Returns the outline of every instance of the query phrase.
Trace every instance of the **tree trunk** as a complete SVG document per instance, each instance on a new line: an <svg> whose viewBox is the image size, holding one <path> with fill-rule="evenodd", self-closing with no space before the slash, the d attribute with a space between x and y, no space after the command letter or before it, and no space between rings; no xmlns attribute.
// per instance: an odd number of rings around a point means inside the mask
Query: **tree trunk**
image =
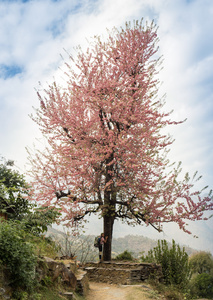
<svg viewBox="0 0 213 300"><path fill-rule="evenodd" d="M115 193L114 189L114 186L112 178L113 166L112 162L114 157L114 152L112 152L110 156L106 162L107 167L106 168L106 174L105 181L106 187L110 182L110 184L104 191L104 204L103 217L103 221L104 233L105 237L108 236L107 242L104 245L103 258L106 262L111 260L112 240L113 228L115 216L116 191Z"/></svg>
<svg viewBox="0 0 213 300"><path fill-rule="evenodd" d="M104 248L103 257L104 261L110 261L111 259L112 241L113 228L114 222L114 216L110 215L105 215L103 218L104 233L105 237L108 236L107 242L104 244Z"/></svg>

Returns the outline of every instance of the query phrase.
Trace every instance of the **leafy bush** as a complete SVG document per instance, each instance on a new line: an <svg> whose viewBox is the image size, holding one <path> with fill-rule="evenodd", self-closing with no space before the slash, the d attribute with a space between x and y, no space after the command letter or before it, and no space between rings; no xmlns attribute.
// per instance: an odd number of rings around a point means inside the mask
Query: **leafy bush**
<svg viewBox="0 0 213 300"><path fill-rule="evenodd" d="M184 248L181 250L180 246L175 244L174 239L172 242L172 246L170 249L166 240L158 240L158 245L154 248L148 252L147 256L141 256L142 261L153 263L161 264L164 278L165 284L170 285L172 284L180 286L183 290L187 285L190 278L190 269L188 261L188 254L186 253Z"/></svg>
<svg viewBox="0 0 213 300"><path fill-rule="evenodd" d="M12 169L14 164L14 161L7 161L0 157L0 212L4 213L7 212L8 219L12 219L21 220L25 214L29 213L31 206L26 198L29 192L29 187L23 176L19 172Z"/></svg>
<svg viewBox="0 0 213 300"><path fill-rule="evenodd" d="M124 252L118 255L117 255L115 259L118 260L126 260L130 261L134 260L134 258L131 253L132 252L130 252L126 250Z"/></svg>
<svg viewBox="0 0 213 300"><path fill-rule="evenodd" d="M199 252L194 254L190 257L189 261L192 271L193 275L194 274L190 283L190 292L192 297L203 297L212 299L213 297L213 258L210 252L201 251Z"/></svg>
<svg viewBox="0 0 213 300"><path fill-rule="evenodd" d="M213 276L213 258L210 252L201 251L199 252L194 254L189 258L189 262L193 273L197 273L200 274L205 273L212 274Z"/></svg>
<svg viewBox="0 0 213 300"><path fill-rule="evenodd" d="M61 214L58 209L57 209L53 207L38 207L34 206L32 211L25 215L23 221L25 225L25 230L28 231L34 235L40 236L42 234L48 230L48 226L49 226L56 222L56 221L59 217Z"/></svg>
<svg viewBox="0 0 213 300"><path fill-rule="evenodd" d="M12 161L7 161L0 157L0 213L6 214L8 220L17 220L21 221L25 223L25 230L30 232L35 235L39 235L47 230L49 225L53 224L59 217L61 215L59 209L52 207L39 207L27 199L30 194L30 187L25 180L24 176L18 172L12 169L14 162Z"/></svg>
<svg viewBox="0 0 213 300"><path fill-rule="evenodd" d="M27 290L31 290L33 286L35 279L35 275L36 257L34 253L32 244L26 241L26 233L20 226L17 222L0 222L0 260L4 266L8 276L9 276L10 284L15 290L19 288Z"/></svg>
<svg viewBox="0 0 213 300"><path fill-rule="evenodd" d="M190 283L190 288L192 296L196 296L203 297L211 299L213 299L213 277L211 274L203 273L201 274L199 274L193 277Z"/></svg>

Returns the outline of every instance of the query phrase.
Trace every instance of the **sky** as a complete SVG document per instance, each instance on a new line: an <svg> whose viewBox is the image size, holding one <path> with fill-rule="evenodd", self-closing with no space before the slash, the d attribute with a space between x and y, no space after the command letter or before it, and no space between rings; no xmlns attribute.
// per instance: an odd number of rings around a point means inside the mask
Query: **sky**
<svg viewBox="0 0 213 300"><path fill-rule="evenodd" d="M203 177L197 184L198 189L207 185L213 189L213 21L213 0L79 0L16 0L0 0L0 142L0 156L14 160L19 171L24 174L27 167L27 156L26 147L31 148L36 141L42 140L38 127L29 116L39 104L36 91L52 82L55 78L59 80L63 77L61 69L69 54L76 55L76 47L80 45L85 48L89 39L96 35L104 35L107 29L124 27L126 21L130 21L144 19L144 23L154 20L158 27L159 45L159 56L163 56L163 68L158 75L162 83L159 95L166 93L166 100L165 111L174 110L171 118L177 121L187 119L183 124L169 128L169 133L174 137L175 141L169 154L171 161L182 161L183 173L188 171L192 176L196 170ZM180 242L193 247L213 252L213 218L206 222L193 222L190 226L194 234L199 236L198 240L182 233L174 226L169 226L160 238L164 237L170 239L175 238ZM115 236L123 236L127 233L145 235L158 238L160 236L145 227L139 228L131 228L118 224L114 232ZM97 219L88 226L88 232L96 232L101 225Z"/></svg>

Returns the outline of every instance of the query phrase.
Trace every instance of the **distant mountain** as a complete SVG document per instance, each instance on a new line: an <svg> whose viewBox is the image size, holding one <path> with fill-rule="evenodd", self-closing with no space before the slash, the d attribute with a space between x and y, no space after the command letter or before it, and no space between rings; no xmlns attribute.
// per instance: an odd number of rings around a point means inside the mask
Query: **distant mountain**
<svg viewBox="0 0 213 300"><path fill-rule="evenodd" d="M53 228L49 228L47 234L50 237L62 246L61 255L76 256L78 260L84 261L87 260L98 260L98 249L93 246L95 235L81 235L78 237L69 235L67 236L63 231L57 230ZM138 235L125 235L127 236L117 238L113 238L112 247L112 256L114 257L119 254L127 250L132 253L132 255L136 258L140 257L142 254L146 254L149 250L154 248L157 244L157 240L142 236ZM189 247L185 247L186 251L189 255L197 251Z"/></svg>
<svg viewBox="0 0 213 300"><path fill-rule="evenodd" d="M198 251L205 251L213 253L213 234L212 236L213 228L213 217L206 221L187 221L188 225L187 229L192 232L192 234L188 234L179 229L178 225L174 223L165 223L163 226L163 231L161 232L156 231L152 226L143 226L139 225L135 226L130 226L118 220L115 220L113 231L113 235L114 239L124 237L128 235L136 235L150 238L156 240L160 239L164 239L171 243L174 238L174 241L181 246L187 246ZM84 228L86 236L91 234L98 235L102 231L103 225L103 220L96 217L96 216L92 216L88 218L87 222ZM208 218L211 214L211 212L205 214ZM197 236L198 238L194 237Z"/></svg>

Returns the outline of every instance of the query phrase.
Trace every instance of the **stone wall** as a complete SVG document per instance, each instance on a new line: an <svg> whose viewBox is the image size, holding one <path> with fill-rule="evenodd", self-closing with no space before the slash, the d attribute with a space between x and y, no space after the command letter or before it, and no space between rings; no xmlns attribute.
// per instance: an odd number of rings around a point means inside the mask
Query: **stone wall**
<svg viewBox="0 0 213 300"><path fill-rule="evenodd" d="M59 277L63 283L74 291L83 296L85 296L88 292L89 288L89 284L86 272L78 269L76 262L77 261L71 260L54 260L50 258L46 257L43 257L38 264L37 269L37 273L40 273L40 276L39 281L42 281L45 276L49 276L54 283Z"/></svg>
<svg viewBox="0 0 213 300"><path fill-rule="evenodd" d="M36 274L38 281L45 284L47 281L55 283L55 284L62 283L64 287L65 292L59 292L66 299L74 299L73 291L83 296L86 296L89 290L89 283L86 271L79 270L78 265L77 267L76 261L72 260L54 260L47 257L43 257L38 259L36 270ZM12 290L7 279L6 269L0 263L0 299L11 299Z"/></svg>
<svg viewBox="0 0 213 300"><path fill-rule="evenodd" d="M88 294L89 288L89 282L88 278L87 273L86 271L78 270L76 274L77 282L76 288L75 290L78 294L82 296L86 296Z"/></svg>
<svg viewBox="0 0 213 300"><path fill-rule="evenodd" d="M87 272L88 277L90 281L107 283L122 284L126 285L127 284L132 284L140 282L150 278L154 278L161 281L163 277L162 274L162 270L160 265L145 263L138 263L116 262L104 262L100 263L86 263L83 267Z"/></svg>

